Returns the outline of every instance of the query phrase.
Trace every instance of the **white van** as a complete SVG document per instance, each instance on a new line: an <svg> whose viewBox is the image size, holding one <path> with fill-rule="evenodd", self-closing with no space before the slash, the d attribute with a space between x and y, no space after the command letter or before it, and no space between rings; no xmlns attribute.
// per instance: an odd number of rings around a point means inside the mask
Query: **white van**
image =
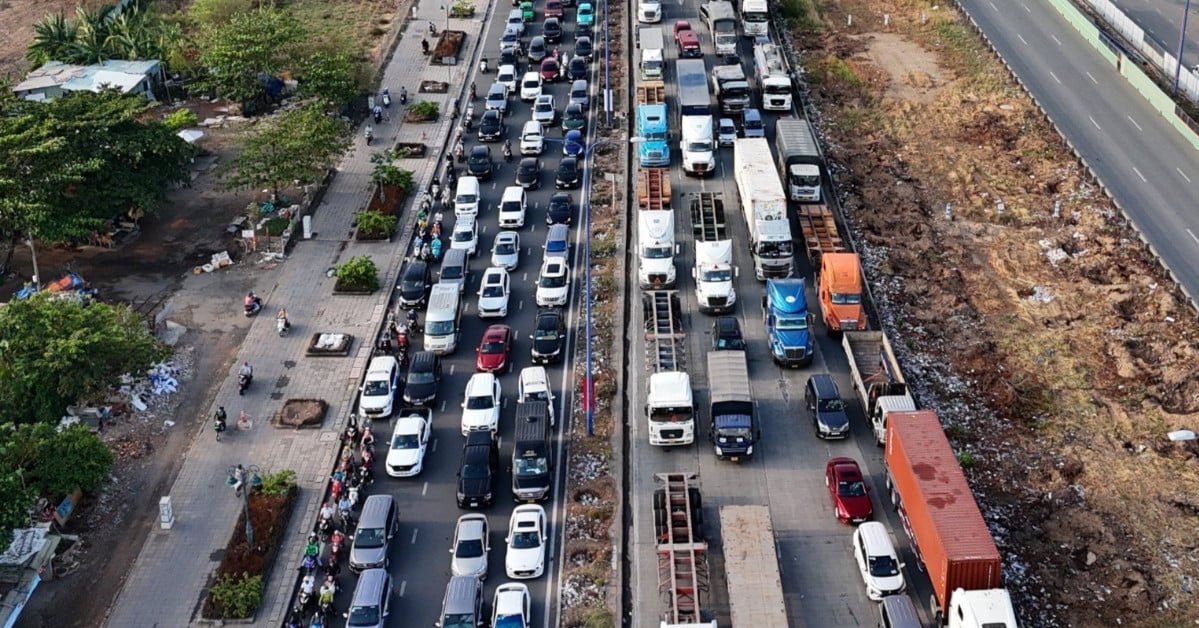
<svg viewBox="0 0 1199 628"><path fill-rule="evenodd" d="M544 147L544 131L539 121L527 121L521 131L520 148L521 155L540 155Z"/></svg>
<svg viewBox="0 0 1199 628"><path fill-rule="evenodd" d="M424 324L424 349L439 355L445 355L455 352L460 331L461 302L458 287L454 285L440 283L433 286L430 294Z"/></svg>
<svg viewBox="0 0 1199 628"><path fill-rule="evenodd" d="M527 206L527 195L525 189L519 186L508 186L504 191L500 203L498 214L498 221L500 229L509 228L518 228L524 226Z"/></svg>
<svg viewBox="0 0 1199 628"><path fill-rule="evenodd" d="M480 186L479 181L476 177L470 176L464 176L459 179L457 184L454 202L455 215L459 217L466 215L473 217L477 216L479 211L480 195Z"/></svg>

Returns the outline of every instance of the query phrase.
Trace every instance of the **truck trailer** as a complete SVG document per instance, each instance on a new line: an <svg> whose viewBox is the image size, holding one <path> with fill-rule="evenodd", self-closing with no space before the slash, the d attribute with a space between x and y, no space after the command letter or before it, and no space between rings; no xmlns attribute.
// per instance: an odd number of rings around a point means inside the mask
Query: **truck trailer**
<svg viewBox="0 0 1199 628"><path fill-rule="evenodd" d="M849 366L854 389L860 400L863 412L871 424L876 443L881 446L885 444L886 426L892 413L914 411L916 407L914 401L909 395L905 380L886 336L882 331L854 331L843 334L842 344Z"/></svg>
<svg viewBox="0 0 1199 628"><path fill-rule="evenodd" d="M721 527L722 549L725 561L725 571L729 592L732 626L759 628L788 628L789 624L782 587L775 537L768 507L761 505L727 505L720 507L719 515Z"/></svg>
<svg viewBox="0 0 1199 628"><path fill-rule="evenodd" d="M810 124L806 119L778 119L776 123L776 145L778 169L791 200L803 203L820 203L822 199L821 178L825 165Z"/></svg>
<svg viewBox="0 0 1199 628"><path fill-rule="evenodd" d="M714 447L715 454L718 459L736 462L750 459L754 452L754 445L761 439L760 424L756 415L750 385L746 355L744 351L713 351L708 354L708 366L710 425L709 437Z"/></svg>
<svg viewBox="0 0 1199 628"><path fill-rule="evenodd" d="M701 192L691 203L692 226L695 237L695 265L691 273L696 282L696 294L700 312L717 314L732 311L737 299L734 282L738 270L733 266L733 243L727 234L723 202L715 192Z"/></svg>
<svg viewBox="0 0 1199 628"><path fill-rule="evenodd" d="M688 445L694 442L695 427L693 394L685 363L685 334L683 330L679 297L676 291L657 290L643 293L643 316L645 328L646 371L648 375L648 390L645 409L648 423L650 444L660 446Z"/></svg>
<svg viewBox="0 0 1199 628"><path fill-rule="evenodd" d="M787 214L787 200L777 173L771 166L771 153L769 144L764 138L738 138L734 145L734 173L743 212L750 235L750 249L754 259L755 275L759 280L790 277L793 272L793 241Z"/></svg>

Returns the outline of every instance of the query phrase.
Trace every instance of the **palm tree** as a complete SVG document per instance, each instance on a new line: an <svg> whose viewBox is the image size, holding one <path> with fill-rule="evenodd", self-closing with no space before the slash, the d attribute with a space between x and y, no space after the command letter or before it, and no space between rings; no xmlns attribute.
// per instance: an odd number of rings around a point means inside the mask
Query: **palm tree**
<svg viewBox="0 0 1199 628"><path fill-rule="evenodd" d="M56 60L66 62L73 53L76 43L78 28L60 13L46 15L42 22L35 25L35 38L27 49L26 58L37 67L50 60Z"/></svg>
<svg viewBox="0 0 1199 628"><path fill-rule="evenodd" d="M77 7L77 21L78 35L76 40L77 50L75 63L86 64L97 63L110 56L106 47L106 43L109 37L110 25L116 16L117 7L110 5L106 5L94 11L89 11L83 7Z"/></svg>

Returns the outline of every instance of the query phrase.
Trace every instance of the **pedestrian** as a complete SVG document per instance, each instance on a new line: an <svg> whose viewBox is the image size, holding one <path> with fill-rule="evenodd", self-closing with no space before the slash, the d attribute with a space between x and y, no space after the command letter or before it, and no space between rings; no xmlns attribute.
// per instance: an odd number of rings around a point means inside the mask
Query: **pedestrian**
<svg viewBox="0 0 1199 628"><path fill-rule="evenodd" d="M233 487L235 492L235 496L240 497L246 482L247 476L247 470L239 463L235 468L233 472L234 483Z"/></svg>

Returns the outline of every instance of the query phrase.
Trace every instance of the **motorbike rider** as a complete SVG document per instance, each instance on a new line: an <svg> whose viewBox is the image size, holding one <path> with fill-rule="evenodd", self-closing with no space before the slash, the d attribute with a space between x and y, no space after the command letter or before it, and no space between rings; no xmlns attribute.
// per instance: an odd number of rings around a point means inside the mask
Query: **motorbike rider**
<svg viewBox="0 0 1199 628"><path fill-rule="evenodd" d="M344 534L339 530L335 530L330 537L330 544L334 546L344 546L346 538Z"/></svg>
<svg viewBox="0 0 1199 628"><path fill-rule="evenodd" d="M406 87L402 85L400 92L400 104L406 104L408 97Z"/></svg>
<svg viewBox="0 0 1199 628"><path fill-rule="evenodd" d="M353 505L348 494L343 494L338 503L339 514L343 522L347 520L352 509Z"/></svg>
<svg viewBox="0 0 1199 628"><path fill-rule="evenodd" d="M470 86L470 100L475 100L477 96L477 87L473 82Z"/></svg>
<svg viewBox="0 0 1199 628"><path fill-rule="evenodd" d="M244 306L247 312L256 311L261 305L261 298L256 295L253 291L249 291L244 300Z"/></svg>
<svg viewBox="0 0 1199 628"><path fill-rule="evenodd" d="M434 238L431 242L431 253L434 260L440 259L441 255L442 245L440 239Z"/></svg>
<svg viewBox="0 0 1199 628"><path fill-rule="evenodd" d="M377 103L372 110L374 119L376 123L381 123L383 116L383 107Z"/></svg>
<svg viewBox="0 0 1199 628"><path fill-rule="evenodd" d="M388 88L384 88L382 94L382 100L384 107L389 107L391 103L391 99L390 94Z"/></svg>
<svg viewBox="0 0 1199 628"><path fill-rule="evenodd" d="M218 435L226 431L227 423L227 413L222 405L214 414L214 429Z"/></svg>
<svg viewBox="0 0 1199 628"><path fill-rule="evenodd" d="M233 474L234 482L233 486L235 493L235 495L240 496L242 489L245 485L247 477L247 472L243 465L239 464L235 467Z"/></svg>
<svg viewBox="0 0 1199 628"><path fill-rule="evenodd" d="M366 125L364 135L365 133L365 138L368 144L372 141L374 136L373 131L373 127L370 125Z"/></svg>
<svg viewBox="0 0 1199 628"><path fill-rule="evenodd" d="M315 579L312 574L306 574L302 580L301 589L301 594L310 600L315 590Z"/></svg>
<svg viewBox="0 0 1199 628"><path fill-rule="evenodd" d="M429 45L428 41L422 38L421 42L421 46L423 51L423 54L428 55L429 53Z"/></svg>
<svg viewBox="0 0 1199 628"><path fill-rule="evenodd" d="M277 315L277 319L282 321L284 329L290 329L290 322L285 308L280 308L280 309Z"/></svg>
<svg viewBox="0 0 1199 628"><path fill-rule="evenodd" d="M239 377L245 377L249 380L252 380L253 374L253 370L250 364L246 361L244 362L239 371Z"/></svg>
<svg viewBox="0 0 1199 628"><path fill-rule="evenodd" d="M322 608L328 608L333 604L336 588L335 584L331 578L326 578L320 589L319 598L319 603Z"/></svg>
<svg viewBox="0 0 1199 628"><path fill-rule="evenodd" d="M510 139L505 139L502 149L502 153L505 161L510 161L512 155L512 151Z"/></svg>
<svg viewBox="0 0 1199 628"><path fill-rule="evenodd" d="M334 512L332 505L328 502L324 502L320 511L320 520L331 520L333 516Z"/></svg>
<svg viewBox="0 0 1199 628"><path fill-rule="evenodd" d="M413 332L417 331L417 312L414 310L407 310L406 320L409 330L410 328Z"/></svg>

